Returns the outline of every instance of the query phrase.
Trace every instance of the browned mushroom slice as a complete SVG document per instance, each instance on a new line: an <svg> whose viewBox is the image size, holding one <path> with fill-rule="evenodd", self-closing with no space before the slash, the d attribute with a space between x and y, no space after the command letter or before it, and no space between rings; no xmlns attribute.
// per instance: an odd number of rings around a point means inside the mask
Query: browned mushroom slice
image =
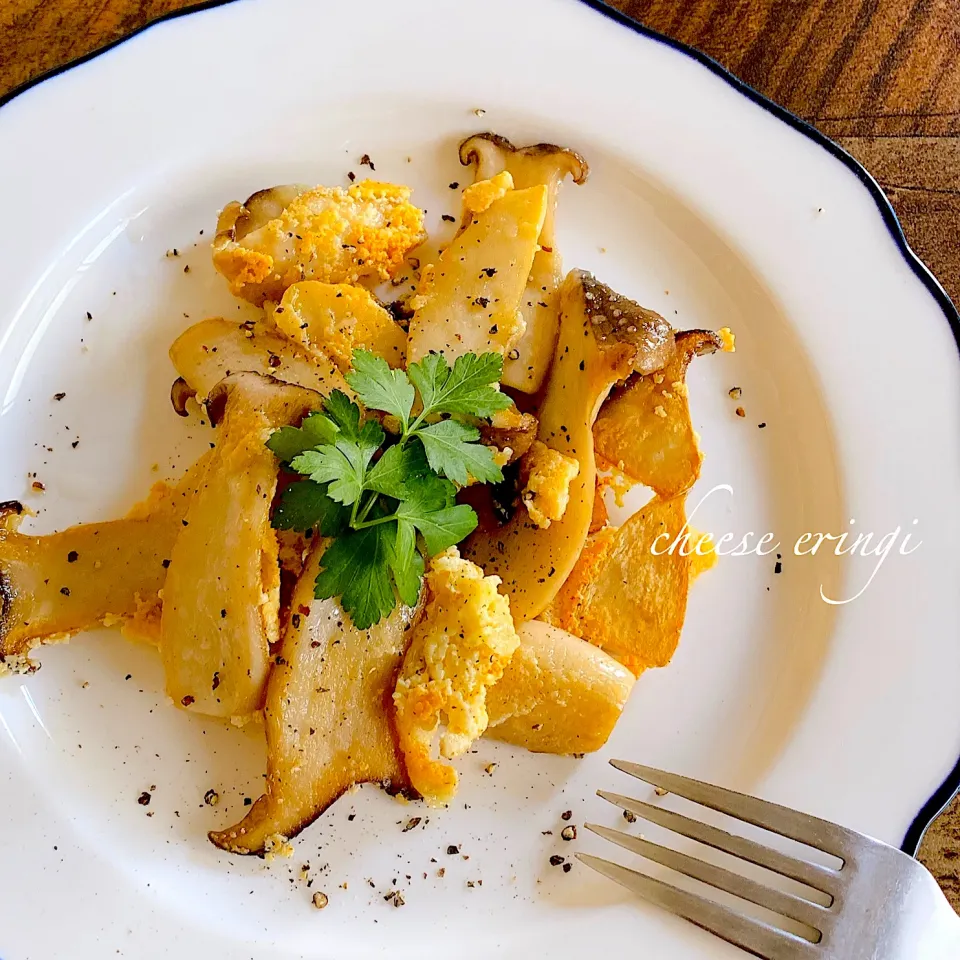
<svg viewBox="0 0 960 960"><path fill-rule="evenodd" d="M596 751L606 742L622 712L635 680L630 671L597 647L561 629L536 620L524 624L517 630L521 642L500 679L487 693L488 728L485 735L539 752L558 754L574 754Z"/></svg>
<svg viewBox="0 0 960 960"><path fill-rule="evenodd" d="M346 189L289 185L259 191L242 204L233 201L221 212L213 245L213 266L230 282L232 293L259 305L268 299L279 300L287 286L302 279L354 283L363 276L386 281L402 266L407 253L424 239L423 212L410 203L410 187L364 180Z"/></svg>
<svg viewBox="0 0 960 960"><path fill-rule="evenodd" d="M574 270L566 278L561 289L561 323L556 351L539 416L538 438L549 447L578 461L581 469L570 482L568 503L562 517L543 530L527 516L526 511L516 511L504 526L481 525L464 544L461 552L491 574L500 575L516 622L532 620L545 609L572 570L589 531L593 510L596 476L592 429L595 417L613 385L639 367L648 368L651 353L663 357L673 333L661 318L652 319L644 332L620 330L615 317L604 314L610 290L597 283L590 274Z"/></svg>
<svg viewBox="0 0 960 960"><path fill-rule="evenodd" d="M516 405L497 412L488 420L478 421L476 425L480 432L482 442L488 446L495 447L507 456L506 462L512 462L523 456L530 448L537 436L538 424L536 417L528 413L520 413Z"/></svg>
<svg viewBox="0 0 960 960"><path fill-rule="evenodd" d="M171 553L192 496L211 456L207 454L199 460L176 487L158 483L144 503L137 505L124 519L75 526L48 536L32 536L17 532L25 508L15 501L0 505L0 659L25 655L35 644L65 639L78 632L95 626L147 617L157 608Z"/></svg>
<svg viewBox="0 0 960 960"><path fill-rule="evenodd" d="M575 183L582 184L588 176L588 166L580 155L568 149L547 143L517 148L504 138L491 133L481 133L464 140L460 146L460 161L465 165L474 164L476 180L490 179L504 170L510 173L517 188L545 185L548 189L548 202L537 253L534 258L521 304L521 310L525 325L524 333L511 349L504 366L503 384L525 392L534 393L540 389L552 359L557 335L559 316L558 292L562 277L562 260L556 243L555 218L560 184L566 176L571 176Z"/></svg>
<svg viewBox="0 0 960 960"><path fill-rule="evenodd" d="M668 499L686 492L699 476L703 457L691 422L685 378L688 366L693 357L725 349L725 340L717 332L693 330L676 334L676 354L662 370L632 377L625 387L614 392L602 408L593 429L597 454L618 467L633 480L651 487L661 497Z"/></svg>
<svg viewBox="0 0 960 960"><path fill-rule="evenodd" d="M284 633L281 653L271 673L267 691L265 717L268 752L266 790L238 825L209 834L214 845L239 854L260 853L270 838L293 836L312 822L355 783L378 782L394 792L408 789L407 777L393 727L393 692L406 645L411 610L400 608L368 630L357 630L335 599L316 600L313 588L326 542L315 543L296 588Z"/></svg>
<svg viewBox="0 0 960 960"><path fill-rule="evenodd" d="M655 497L619 528L607 527L590 537L572 572L545 613L544 619L602 648L639 676L646 668L666 666L674 654L682 631L694 559L690 552L696 549L700 534L688 546L680 542L686 523L684 496L666 500Z"/></svg>
<svg viewBox="0 0 960 960"><path fill-rule="evenodd" d="M449 361L465 353L496 352L506 356L522 335L524 324L520 309L547 206L548 192L543 185L516 190L508 173L492 180L475 184L464 192L465 226L438 258L437 264L424 269L415 303L416 310L410 323L407 354L408 362L418 362L431 352L444 353Z"/></svg>
<svg viewBox="0 0 960 960"><path fill-rule="evenodd" d="M321 354L311 355L297 348L293 343L260 322L239 323L221 318L210 318L194 325L182 333L170 348L170 357L186 387L201 400L205 399L216 384L226 377L239 372L257 373L288 383L299 385L326 395L334 389L340 389L352 395L335 363ZM186 392L178 380L173 392L174 407L183 410Z"/></svg>
<svg viewBox="0 0 960 960"><path fill-rule="evenodd" d="M225 239L241 241L248 235L264 227L268 222L281 216L285 208L299 196L310 189L309 184L286 184L260 190L254 193L242 204L232 201L221 212L218 219L215 241Z"/></svg>
<svg viewBox="0 0 960 960"><path fill-rule="evenodd" d="M232 376L214 388L208 402L212 421L220 422L216 445L172 550L163 593L160 648L165 670L167 691L175 703L204 714L226 717L249 714L261 708L270 663L269 644L278 637L279 583L278 541L270 523L270 511L278 474L278 461L265 444L274 428L300 422L306 412L319 406L322 396L312 391L246 373Z"/></svg>
<svg viewBox="0 0 960 960"><path fill-rule="evenodd" d="M316 281L304 281L292 285L287 289L280 304L273 310L272 319L278 330L309 354L317 354L321 359L332 358L344 373L351 371L353 350L363 349L379 354L394 368L405 367L407 338L405 331L371 293L362 287L346 284L329 284Z"/></svg>

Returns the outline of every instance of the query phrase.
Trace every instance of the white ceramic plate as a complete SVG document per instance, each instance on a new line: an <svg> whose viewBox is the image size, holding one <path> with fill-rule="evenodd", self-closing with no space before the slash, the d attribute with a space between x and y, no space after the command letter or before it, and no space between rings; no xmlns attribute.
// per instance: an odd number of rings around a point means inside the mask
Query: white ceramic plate
<svg viewBox="0 0 960 960"><path fill-rule="evenodd" d="M42 672L0 684L0 955L6 960L124 957L308 958L558 956L642 948L647 956L734 956L733 949L637 901L578 865L566 875L547 858L601 846L586 836L562 843L560 815L623 824L592 792L599 786L647 794L605 765L610 756L634 758L774 798L908 847L956 783L948 777L960 747L959 561L960 375L950 302L908 250L875 184L845 155L706 61L574 0L492 0L470 7L431 0L280 1L227 4L166 23L11 99L0 111L0 207L6 212L0 279L0 493L38 508L35 530L119 515L159 476L176 475L207 441L203 428L178 419L169 408L167 344L190 322L210 313L244 314L210 268L207 244L219 206L277 181L340 183L368 152L379 176L413 184L435 230L457 202L447 183L467 179L454 150L461 136L490 128L522 144L547 139L580 149L594 170L587 186L564 188L559 225L566 263L584 267L683 326L734 327L738 353L697 361L692 370L692 409L708 456L698 492L729 483L703 503L696 524L717 534L773 531L784 545L781 575L772 557L729 557L695 587L681 647L671 667L644 675L608 748L581 761L533 756L485 741L464 762L460 803L444 813L399 805L369 787L343 799L299 839L292 862L226 857L205 841L206 829L232 821L259 789L265 754L259 736L186 715L165 704L157 657L104 631L40 653ZM789 548L800 533L850 528L880 536L899 527L923 542L913 554L889 556L869 588L849 605L822 602L857 594L877 562L874 558L795 557ZM382 899L397 882L407 905L396 910ZM322 914L308 904L318 888L332 901ZM30 493L28 471L48 486L43 497ZM308 861L315 879L310 890L296 877ZM409 816L429 817L417 830L400 832ZM741 386L744 420L726 391ZM215 809L202 801L210 787L222 797Z"/></svg>

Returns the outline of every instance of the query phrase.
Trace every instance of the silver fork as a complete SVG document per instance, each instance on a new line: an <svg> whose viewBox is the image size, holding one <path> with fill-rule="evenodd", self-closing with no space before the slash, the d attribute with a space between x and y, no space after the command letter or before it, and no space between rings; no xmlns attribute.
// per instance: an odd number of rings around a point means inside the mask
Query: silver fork
<svg viewBox="0 0 960 960"><path fill-rule="evenodd" d="M577 854L582 862L635 893L759 957L769 960L954 960L960 959L960 921L930 874L917 861L893 847L830 822L776 804L643 765L613 759L612 766L658 788L836 857L843 863L837 870L795 857L667 809L603 790L597 795L641 819L794 880L821 893L828 905L785 891L645 839L596 824L584 824L590 831L640 856L803 925L808 932L806 937L640 872L588 854Z"/></svg>

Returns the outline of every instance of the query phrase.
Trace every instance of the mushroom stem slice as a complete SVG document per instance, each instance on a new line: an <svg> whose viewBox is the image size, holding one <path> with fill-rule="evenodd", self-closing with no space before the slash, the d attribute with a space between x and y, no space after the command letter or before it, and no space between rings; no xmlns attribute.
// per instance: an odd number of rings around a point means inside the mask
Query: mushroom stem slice
<svg viewBox="0 0 960 960"><path fill-rule="evenodd" d="M587 164L580 155L569 149L546 143L517 148L506 139L491 133L481 133L464 140L460 147L461 164L474 165L476 180L492 178L503 171L510 173L517 189L541 185L548 188L548 202L537 250L521 303L521 311L525 324L524 332L514 345L504 365L503 384L531 394L538 392L547 374L556 342L559 318L558 290L563 276L562 261L556 241L555 220L560 184L568 175L579 185L585 181L589 172Z"/></svg>
<svg viewBox="0 0 960 960"><path fill-rule="evenodd" d="M598 750L605 744L622 712L635 680L631 672L599 648L559 628L535 620L524 624L517 630L520 644L500 679L487 693L488 726L486 736L539 752L558 754L578 754Z"/></svg>
<svg viewBox="0 0 960 960"><path fill-rule="evenodd" d="M0 504L0 658L25 655L34 645L67 638L80 631L101 625L151 616L159 606L159 594L167 573L166 568L190 500L211 458L209 452L197 462L175 488L163 483L155 485L148 499L135 507L125 519L77 525L52 535L32 536L17 532L25 510L18 502Z"/></svg>
<svg viewBox="0 0 960 960"><path fill-rule="evenodd" d="M212 420L220 422L216 445L174 544L163 592L160 643L168 693L176 704L203 714L226 717L249 714L261 708L270 661L269 645L278 635L279 585L278 541L270 523L270 511L278 475L278 462L265 443L275 428L300 422L306 412L321 405L320 394L247 373L229 378L213 389L208 402Z"/></svg>
<svg viewBox="0 0 960 960"><path fill-rule="evenodd" d="M329 284L318 281L302 281L289 287L273 313L273 321L277 329L306 352L321 359L332 358L344 374L352 370L352 357L354 349L364 349L380 355L394 368L404 368L406 359L407 334L370 292L361 287L345 284Z"/></svg>
<svg viewBox="0 0 960 960"><path fill-rule="evenodd" d="M496 352L506 356L523 332L521 304L546 212L548 192L542 185L516 191L508 174L497 180L467 188L477 192L472 196L465 195L466 225L439 257L437 264L424 270L418 295L413 300L417 308L410 323L407 356L409 362L418 362L431 352L443 353L450 362L466 353Z"/></svg>
<svg viewBox="0 0 960 960"><path fill-rule="evenodd" d="M541 143L517 148L507 138L491 132L482 132L471 136L462 141L459 148L460 163L465 166L475 165L477 179L488 179L505 169L509 169L520 187L530 185L523 177L539 182L544 173L559 168L563 177L568 175L578 184L584 183L589 175L589 167L585 159L574 150L549 143Z"/></svg>
<svg viewBox="0 0 960 960"><path fill-rule="evenodd" d="M664 333L662 317L651 323L651 336L644 338L617 325L617 316L603 312L610 301L609 290L584 271L573 270L561 287L561 323L555 356L539 414L538 439L547 446L579 462L579 472L570 480L567 505L562 517L543 530L522 511L516 511L504 526L481 526L466 541L461 552L488 573L502 577L502 589L510 598L511 610L518 623L536 618L547 607L573 568L587 537L593 512L596 476L592 429L596 415L614 384L630 375L633 370L649 366L651 352L661 359L672 342L672 332Z"/></svg>
<svg viewBox="0 0 960 960"><path fill-rule="evenodd" d="M185 410L185 392L192 391L200 401L204 401L215 385L225 378L241 372L251 372L310 389L326 395L336 388L353 395L333 360L321 353L309 354L261 322L238 323L221 318L210 318L193 325L181 334L170 348L170 357L185 387L178 381L172 393L174 406L178 413Z"/></svg>
<svg viewBox="0 0 960 960"><path fill-rule="evenodd" d="M394 730L392 695L405 650L412 610L401 607L369 630L357 630L335 599L315 600L314 588L326 542L315 543L297 585L283 636L281 652L272 670L267 689L265 719L268 753L266 790L239 824L208 835L215 846L239 854L260 853L271 836L294 837L356 783L377 782L394 793L410 788Z"/></svg>

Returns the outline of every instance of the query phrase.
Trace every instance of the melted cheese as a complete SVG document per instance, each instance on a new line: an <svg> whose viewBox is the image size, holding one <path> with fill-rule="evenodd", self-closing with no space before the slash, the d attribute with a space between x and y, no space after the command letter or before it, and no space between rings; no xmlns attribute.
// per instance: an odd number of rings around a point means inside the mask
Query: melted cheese
<svg viewBox="0 0 960 960"><path fill-rule="evenodd" d="M458 780L454 767L433 757L433 740L442 720L446 728L439 737L439 754L446 760L462 755L485 731L487 724L486 691L502 676L519 643L507 599L498 593L499 578L485 577L480 567L460 557L455 547L434 557L426 577L427 602L404 660L394 694L398 735L412 784L430 803L448 803L455 793Z"/></svg>

